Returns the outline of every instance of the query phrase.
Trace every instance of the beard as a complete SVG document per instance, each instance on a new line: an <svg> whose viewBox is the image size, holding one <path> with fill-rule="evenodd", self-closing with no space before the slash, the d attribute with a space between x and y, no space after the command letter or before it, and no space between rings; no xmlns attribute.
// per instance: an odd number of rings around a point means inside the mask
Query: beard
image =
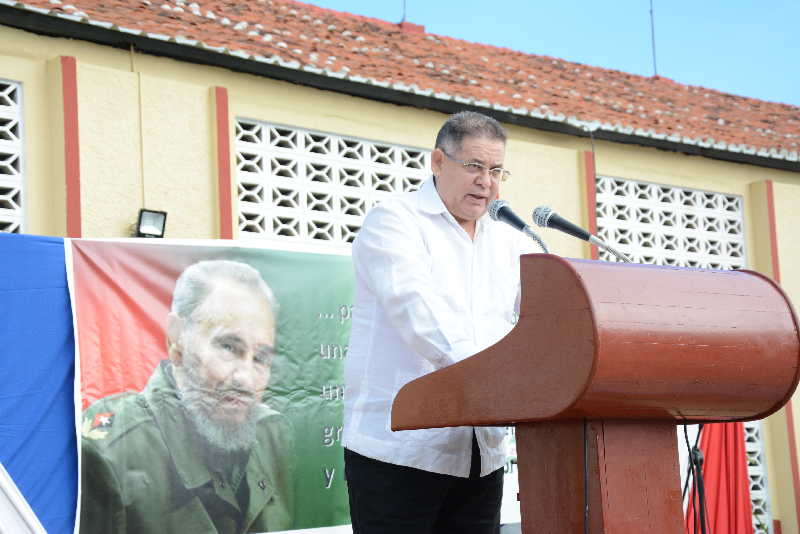
<svg viewBox="0 0 800 534"><path fill-rule="evenodd" d="M182 369L183 383L179 393L185 411L200 437L214 448L222 452L234 452L250 449L256 442L256 406L260 400L254 398L252 393L243 390L235 385L209 388L195 370L195 357L190 357ZM243 420L238 421L234 418L215 417L214 413L219 411L219 406L225 398L243 399L249 403Z"/></svg>

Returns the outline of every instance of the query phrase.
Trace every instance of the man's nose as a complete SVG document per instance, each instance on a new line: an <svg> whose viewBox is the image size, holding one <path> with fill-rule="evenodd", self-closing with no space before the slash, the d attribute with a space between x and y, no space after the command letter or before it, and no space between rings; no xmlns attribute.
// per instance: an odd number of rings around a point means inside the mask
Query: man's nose
<svg viewBox="0 0 800 534"><path fill-rule="evenodd" d="M491 187L493 180L489 174L488 170L483 170L476 178L475 182L480 185L487 188Z"/></svg>
<svg viewBox="0 0 800 534"><path fill-rule="evenodd" d="M247 357L236 362L231 377L237 386L252 393L256 387L257 377L256 379L257 371L253 358Z"/></svg>

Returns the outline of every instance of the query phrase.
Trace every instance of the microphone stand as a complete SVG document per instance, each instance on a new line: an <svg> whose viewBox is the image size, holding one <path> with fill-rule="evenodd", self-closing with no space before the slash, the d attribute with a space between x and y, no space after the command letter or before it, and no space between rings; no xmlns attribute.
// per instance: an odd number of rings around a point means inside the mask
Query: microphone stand
<svg viewBox="0 0 800 534"><path fill-rule="evenodd" d="M536 242L540 247L544 253L548 254L549 252L547 247L543 241L536 232L535 233L531 227L526 224L522 230L525 234Z"/></svg>
<svg viewBox="0 0 800 534"><path fill-rule="evenodd" d="M627 263L632 263L632 260L625 255L599 239L593 235L590 235L589 240L588 238L589 243L597 246L611 253L621 261Z"/></svg>
<svg viewBox="0 0 800 534"><path fill-rule="evenodd" d="M628 263L632 263L632 260L626 256L587 231L575 225L564 219L557 214L548 206L539 206L533 210L532 217L535 224L542 227L551 228L555 228L572 236L590 243L609 252L622 262Z"/></svg>
<svg viewBox="0 0 800 534"><path fill-rule="evenodd" d="M542 239L534 232L532 228L528 225L512 211L506 200L495 199L490 204L487 211L491 219L495 221L501 221L521 231L536 242L545 253L549 253L547 248Z"/></svg>

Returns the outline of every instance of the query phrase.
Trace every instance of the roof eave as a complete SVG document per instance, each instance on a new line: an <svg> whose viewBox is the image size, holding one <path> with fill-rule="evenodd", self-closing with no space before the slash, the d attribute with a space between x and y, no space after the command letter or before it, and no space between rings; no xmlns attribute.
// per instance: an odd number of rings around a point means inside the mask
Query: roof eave
<svg viewBox="0 0 800 534"><path fill-rule="evenodd" d="M598 128L588 128L575 121L562 116L555 119L538 117L500 106L482 106L436 95L431 91L422 91L415 88L400 90L390 86L328 75L299 67L286 66L282 61L233 53L201 45L195 46L178 42L174 39L153 38L145 34L128 33L105 25L92 24L78 20L71 16L59 17L29 9L0 4L0 24L48 36L77 39L126 50L133 46L137 51L204 65L226 68L231 70L368 99L432 110L448 114L463 110L474 110L491 116L504 123L540 130L582 137L593 135L594 139L649 147L732 162L750 164L768 168L800 172L800 162L740 151L735 151L674 141L668 139Z"/></svg>

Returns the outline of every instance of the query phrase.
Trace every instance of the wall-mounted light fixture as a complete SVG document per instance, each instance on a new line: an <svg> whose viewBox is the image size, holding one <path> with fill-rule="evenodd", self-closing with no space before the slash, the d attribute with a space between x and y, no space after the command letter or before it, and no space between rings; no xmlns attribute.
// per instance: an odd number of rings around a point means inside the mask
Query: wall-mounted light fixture
<svg viewBox="0 0 800 534"><path fill-rule="evenodd" d="M136 237L164 238L167 212L154 210L140 209L139 213L138 222L136 228Z"/></svg>

